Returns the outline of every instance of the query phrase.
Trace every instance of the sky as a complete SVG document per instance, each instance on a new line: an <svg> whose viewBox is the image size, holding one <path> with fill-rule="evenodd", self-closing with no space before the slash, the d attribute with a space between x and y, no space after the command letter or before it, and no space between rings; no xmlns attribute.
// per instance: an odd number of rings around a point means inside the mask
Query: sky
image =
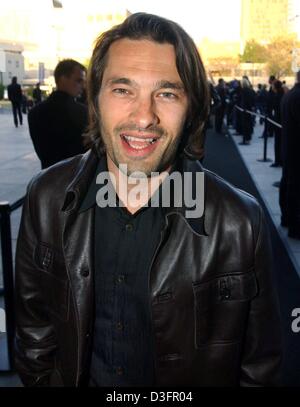
<svg viewBox="0 0 300 407"><path fill-rule="evenodd" d="M240 14L241 0L182 0L178 1L162 0L127 0L123 2L130 4L133 11L138 11L140 10L154 13L172 19L182 25L189 34L196 40L206 37L217 40L234 40L238 41L240 36Z"/></svg>
<svg viewBox="0 0 300 407"><path fill-rule="evenodd" d="M74 14L79 13L81 9L86 7L87 3L100 4L102 8L128 9L131 12L144 11L160 15L171 19L177 22L197 41L201 40L204 37L208 37L213 40L239 40L240 30L240 6L241 0L61 0L65 11L67 11L70 18ZM2 9L14 7L16 10L25 9L29 11L39 19L46 18L47 11L52 5L52 0L0 0L0 14Z"/></svg>

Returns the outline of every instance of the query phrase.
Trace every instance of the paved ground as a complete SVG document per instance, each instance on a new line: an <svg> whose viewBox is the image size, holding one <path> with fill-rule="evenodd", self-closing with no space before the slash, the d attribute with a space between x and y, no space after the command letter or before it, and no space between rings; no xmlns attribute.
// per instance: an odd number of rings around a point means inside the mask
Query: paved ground
<svg viewBox="0 0 300 407"><path fill-rule="evenodd" d="M239 136L232 136L241 155L266 205L279 234L284 244L287 249L297 271L300 277L300 240L292 239L287 236L287 229L280 226L280 218L281 214L279 204L279 189L273 186L273 183L279 181L281 178L281 168L273 168L269 166L273 162L274 156L274 138L269 138L267 148L267 158L272 159L272 162L261 162L257 160L263 158L263 140L261 137L263 130L263 126L256 124L254 134L250 145L239 145L239 142L243 139ZM234 133L234 129L229 129L230 133Z"/></svg>
<svg viewBox="0 0 300 407"><path fill-rule="evenodd" d="M7 201L11 204L20 198L25 194L27 185L30 180L40 169L40 163L34 151L28 131L27 116L23 114L23 126L15 128L10 110L0 108L0 201ZM13 251L15 251L16 242L21 212L21 208L12 213L11 219L12 229L12 241ZM0 288L2 285L2 269L0 275Z"/></svg>
<svg viewBox="0 0 300 407"><path fill-rule="evenodd" d="M7 201L11 204L20 198L25 194L27 185L29 181L40 169L40 163L33 149L29 135L26 115L23 116L23 126L15 128L10 110L0 105L0 201ZM0 372L0 387L13 387L20 386L20 380L16 374L10 373ZM11 217L12 235L12 246L14 255L21 213L21 208L12 213ZM6 339L5 334L0 333L0 359L2 364L6 365ZM2 261L0 261L0 288L3 284L2 279ZM0 296L0 308L3 308L3 298Z"/></svg>

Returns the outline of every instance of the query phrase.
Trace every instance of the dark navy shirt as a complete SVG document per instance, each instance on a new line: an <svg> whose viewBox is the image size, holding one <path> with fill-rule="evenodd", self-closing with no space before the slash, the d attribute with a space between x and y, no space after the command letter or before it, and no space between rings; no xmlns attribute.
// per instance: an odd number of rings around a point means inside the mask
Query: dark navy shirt
<svg viewBox="0 0 300 407"><path fill-rule="evenodd" d="M96 194L99 188L95 177L91 184L86 197L81 207L81 211L95 206L95 312L95 318L91 364L90 371L90 386L150 386L154 384L154 356L149 289L149 273L152 259L159 243L161 230L163 226L163 214L160 207L143 207L132 216L124 207L111 207L101 208L96 205L95 200ZM99 163L96 173L107 170L106 158L102 157Z"/></svg>

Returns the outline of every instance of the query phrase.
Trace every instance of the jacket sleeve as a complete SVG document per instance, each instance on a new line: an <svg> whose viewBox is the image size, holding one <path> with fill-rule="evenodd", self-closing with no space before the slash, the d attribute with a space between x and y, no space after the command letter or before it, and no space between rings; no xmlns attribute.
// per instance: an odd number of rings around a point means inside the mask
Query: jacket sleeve
<svg viewBox="0 0 300 407"><path fill-rule="evenodd" d="M275 386L280 385L281 377L282 346L281 339L281 325L278 302L275 290L275 285L274 276L272 272L272 258L270 241L267 228L261 208L258 234L256 238L255 251L255 263L254 265L258 288L257 296L252 300L250 308L246 335L242 357L240 386Z"/></svg>
<svg viewBox="0 0 300 407"><path fill-rule="evenodd" d="M36 153L41 162L47 162L47 152L49 155L49 151L47 147L43 149L43 144L45 145L45 141L43 136L44 134L45 133L40 130L38 125L39 121L37 117L36 117L38 113L36 107L28 112L28 123L30 136ZM44 120L40 113L40 120Z"/></svg>
<svg viewBox="0 0 300 407"><path fill-rule="evenodd" d="M11 102L12 100L12 96L11 87L9 84L7 88L8 98Z"/></svg>
<svg viewBox="0 0 300 407"><path fill-rule="evenodd" d="M29 187L24 203L17 245L16 256L15 297L16 325L15 356L15 365L22 381L25 386L47 386L54 371L56 346L56 341L54 331L45 308L39 285L39 270L35 264L34 259L34 255L37 239L33 225L31 213L31 188Z"/></svg>

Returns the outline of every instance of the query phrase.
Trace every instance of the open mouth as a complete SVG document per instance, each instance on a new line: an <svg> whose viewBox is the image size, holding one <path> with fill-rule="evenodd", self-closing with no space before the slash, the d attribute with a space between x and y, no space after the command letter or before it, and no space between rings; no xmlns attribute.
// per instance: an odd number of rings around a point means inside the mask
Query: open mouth
<svg viewBox="0 0 300 407"><path fill-rule="evenodd" d="M131 136L125 134L121 134L121 137L124 142L131 148L137 150L141 150L146 148L156 143L159 138L159 137L140 138Z"/></svg>

